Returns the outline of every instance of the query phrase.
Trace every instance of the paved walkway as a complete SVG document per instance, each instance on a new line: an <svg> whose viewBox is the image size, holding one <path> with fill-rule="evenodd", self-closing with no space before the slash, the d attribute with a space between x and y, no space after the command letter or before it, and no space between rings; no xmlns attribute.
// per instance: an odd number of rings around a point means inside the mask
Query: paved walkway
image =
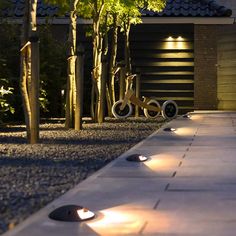
<svg viewBox="0 0 236 236"><path fill-rule="evenodd" d="M89 236L100 235L104 236L121 235L146 235L169 236L236 236L236 118L236 113L210 112L192 113L191 119L180 117L166 125L177 129L174 133L161 130L155 133L113 162L28 219L11 231L7 232L4 236L71 236L84 235ZM51 220L47 217L50 212L57 207L66 204L73 204L82 205L96 212L97 215L95 219L85 223L68 223ZM125 156L132 153L138 153L150 156L151 160L144 163L132 163L125 160Z"/></svg>

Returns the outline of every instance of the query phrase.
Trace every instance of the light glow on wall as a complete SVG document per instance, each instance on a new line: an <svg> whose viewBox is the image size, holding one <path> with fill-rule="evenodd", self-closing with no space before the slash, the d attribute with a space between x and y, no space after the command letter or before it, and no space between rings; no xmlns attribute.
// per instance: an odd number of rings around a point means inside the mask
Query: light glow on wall
<svg viewBox="0 0 236 236"><path fill-rule="evenodd" d="M176 37L170 36L166 38L163 46L163 49L188 49L189 45L188 46L188 42L183 42L186 40L181 36Z"/></svg>
<svg viewBox="0 0 236 236"><path fill-rule="evenodd" d="M171 36L170 35L167 39L167 41L173 41L175 39Z"/></svg>
<svg viewBox="0 0 236 236"><path fill-rule="evenodd" d="M182 36L178 36L177 40L180 41L184 41L184 38Z"/></svg>

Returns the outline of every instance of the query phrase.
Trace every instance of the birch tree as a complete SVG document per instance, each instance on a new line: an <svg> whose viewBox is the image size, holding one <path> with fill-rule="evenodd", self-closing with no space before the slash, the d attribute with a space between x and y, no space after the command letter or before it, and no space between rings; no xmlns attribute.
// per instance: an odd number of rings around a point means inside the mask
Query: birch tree
<svg viewBox="0 0 236 236"><path fill-rule="evenodd" d="M22 25L21 46L21 64L20 85L22 96L26 127L27 133L27 138L29 143L33 144L39 142L39 49L37 29L36 19L37 11L37 0L30 0L25 2L25 10L24 17Z"/></svg>
<svg viewBox="0 0 236 236"><path fill-rule="evenodd" d="M67 66L67 78L66 101L66 115L65 127L69 129L70 128L74 128L77 130L81 129L80 121L81 117L76 111L81 104L78 98L82 97L80 95L79 97L77 85L80 84L77 80L82 78L76 78L76 62L77 58L76 54L77 48L77 20L79 5L81 6L81 0L69 0L71 1L63 0L46 0L47 3L53 4L58 6L62 15L69 12L69 31L67 45L68 45Z"/></svg>
<svg viewBox="0 0 236 236"><path fill-rule="evenodd" d="M76 33L77 27L77 9L79 1L80 0L71 0L70 3L70 22L69 26L68 47L68 59L67 57L68 65L68 75L67 84L66 105L66 122L65 124L66 128L73 128L77 125L74 124L76 113L75 114L76 101L76 97L79 95L75 92L77 91L76 86L76 47L77 31Z"/></svg>
<svg viewBox="0 0 236 236"><path fill-rule="evenodd" d="M104 95L105 93L103 83L104 85L104 77L102 77L102 53L104 45L103 29L104 25L107 20L107 9L109 9L109 6L113 4L114 0L83 0L80 8L80 16L92 19L92 24L93 31L92 29L93 51L93 68L91 74L92 79L91 100L91 116L95 122L102 123L104 118L104 108L103 110L105 96Z"/></svg>

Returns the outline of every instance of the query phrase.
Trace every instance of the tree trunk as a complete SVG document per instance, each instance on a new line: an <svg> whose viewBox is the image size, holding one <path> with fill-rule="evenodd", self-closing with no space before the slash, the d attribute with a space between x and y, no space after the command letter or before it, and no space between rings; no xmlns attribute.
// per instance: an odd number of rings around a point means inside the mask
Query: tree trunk
<svg viewBox="0 0 236 236"><path fill-rule="evenodd" d="M107 57L105 54L102 58L102 72L101 83L101 87L100 94L101 98L98 109L99 113L98 119L98 123L101 124L103 121L104 123L105 113L105 102L106 90L106 86L107 70Z"/></svg>
<svg viewBox="0 0 236 236"><path fill-rule="evenodd" d="M31 0L30 11L29 37L31 43L29 47L28 46L29 51L29 55L28 62L29 66L28 68L31 75L31 77L29 74L30 87L29 85L30 103L31 114L30 127L30 134L31 132L30 138L30 142L31 144L38 143L39 139L39 47L37 31L37 24L36 20L37 12L37 0Z"/></svg>
<svg viewBox="0 0 236 236"><path fill-rule="evenodd" d="M93 23L93 62L92 81L93 85L91 99L91 114L94 121L97 122L103 120L102 107L102 105L104 97L102 97L102 87L103 89L102 82L102 65L101 61L102 53L102 46L103 42L102 35L100 31L100 15L102 8L101 8L99 13L98 14L94 16Z"/></svg>
<svg viewBox="0 0 236 236"><path fill-rule="evenodd" d="M21 49L20 51L21 55L21 59L20 78L20 86L22 98L22 100L24 112L25 121L27 134L27 139L29 143L30 141L30 122L31 118L29 98L27 88L27 80L28 76L27 61L28 54L27 51L28 29L29 21L29 3L30 2L26 1L25 6L25 11L22 25L21 40Z"/></svg>
<svg viewBox="0 0 236 236"><path fill-rule="evenodd" d="M112 103L111 99L110 90L107 82L106 85L106 94L107 108L108 116L111 117L112 117Z"/></svg>
<svg viewBox="0 0 236 236"><path fill-rule="evenodd" d="M132 73L131 57L130 54L130 29L131 25L129 21L125 23L124 24L125 41L125 61L126 75L128 75Z"/></svg>
<svg viewBox="0 0 236 236"><path fill-rule="evenodd" d="M136 81L135 92L135 96L140 99L140 75L141 77L140 73L137 73L136 79L135 83ZM140 108L137 104L135 107L135 117L139 117L139 112Z"/></svg>
<svg viewBox="0 0 236 236"><path fill-rule="evenodd" d="M27 89L27 72L27 50L22 50L21 53L21 63L20 82L20 86L22 98L23 107L24 111L25 122L26 126L27 138L28 142L30 142L30 128L31 112L30 108L29 97Z"/></svg>
<svg viewBox="0 0 236 236"><path fill-rule="evenodd" d="M36 144L39 140L39 48L38 41L36 20L37 0L25 1L25 13L23 22L22 27L21 46L21 62L20 85L22 97L25 119L27 135L28 142L31 144Z"/></svg>
<svg viewBox="0 0 236 236"><path fill-rule="evenodd" d="M65 127L68 128L74 128L74 124L76 113L75 114L76 100L76 92L75 88L76 80L75 82L76 64L76 38L77 20L77 16L76 11L79 0L71 0L70 5L70 23L69 30L68 43L69 47L68 52L68 75L67 80L66 101L66 118Z"/></svg>
<svg viewBox="0 0 236 236"><path fill-rule="evenodd" d="M82 45L81 46L77 48L77 52L76 71L76 97L75 120L75 130L81 130L82 128L82 121L83 103L83 89L84 71L84 49Z"/></svg>
<svg viewBox="0 0 236 236"><path fill-rule="evenodd" d="M32 113L31 120L31 144L33 143L37 143L39 140L39 45L37 36L33 36L35 37L34 41L31 41L31 82L30 91L31 97L30 101L31 107L31 115Z"/></svg>
<svg viewBox="0 0 236 236"><path fill-rule="evenodd" d="M126 73L125 64L123 60L120 64L120 70L119 85L119 97L120 101L122 98L123 100L125 95L126 89Z"/></svg>
<svg viewBox="0 0 236 236"><path fill-rule="evenodd" d="M116 63L117 50L118 32L117 18L117 14L114 14L113 17L112 35L111 44L111 49L109 65L109 86L111 98L111 105L113 105L114 104L116 100L115 95L115 72L117 68Z"/></svg>

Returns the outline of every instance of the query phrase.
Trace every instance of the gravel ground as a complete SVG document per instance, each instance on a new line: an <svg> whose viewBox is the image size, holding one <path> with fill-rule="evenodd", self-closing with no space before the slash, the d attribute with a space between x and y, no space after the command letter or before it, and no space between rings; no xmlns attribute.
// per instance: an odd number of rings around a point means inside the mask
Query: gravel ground
<svg viewBox="0 0 236 236"><path fill-rule="evenodd" d="M25 137L26 136L25 127L21 125L10 125L4 128L0 128L0 234L13 227L24 219L67 191L94 172L114 159L159 128L162 124L164 120L155 121L142 118L130 118L121 121L109 118L101 125L91 123L90 119L85 119L83 125L83 130L78 132L71 130L65 130L64 126L61 122L53 123L45 123L40 125L40 144L32 145L27 144Z"/></svg>

